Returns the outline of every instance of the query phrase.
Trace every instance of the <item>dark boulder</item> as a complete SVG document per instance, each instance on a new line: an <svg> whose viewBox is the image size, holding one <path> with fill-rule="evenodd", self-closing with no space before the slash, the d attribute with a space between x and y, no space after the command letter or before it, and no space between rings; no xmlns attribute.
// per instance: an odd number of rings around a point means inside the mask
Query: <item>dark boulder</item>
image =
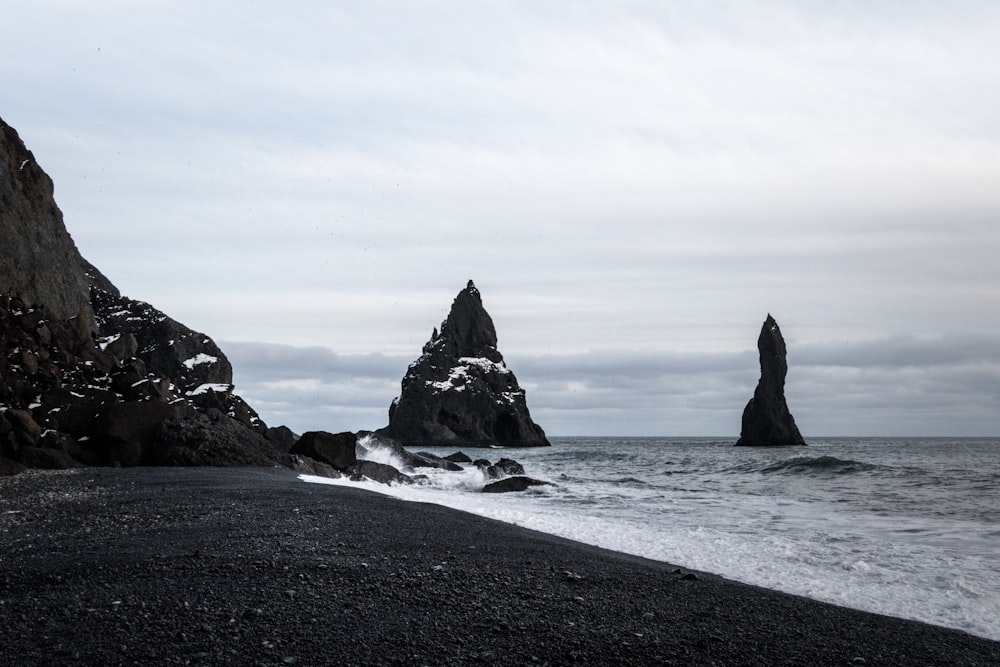
<svg viewBox="0 0 1000 667"><path fill-rule="evenodd" d="M456 463L472 463L473 459L464 453L462 452L456 452L446 456L444 458L449 461Z"/></svg>
<svg viewBox="0 0 1000 667"><path fill-rule="evenodd" d="M548 482L534 479L524 476L510 477L485 485L482 491L486 493L520 492L534 486L541 486L552 485Z"/></svg>
<svg viewBox="0 0 1000 667"><path fill-rule="evenodd" d="M277 449L284 452L290 452L296 441L296 436L288 427L282 426L267 428L264 434L266 439Z"/></svg>
<svg viewBox="0 0 1000 667"><path fill-rule="evenodd" d="M21 463L28 468L49 469L67 469L79 467L79 462L72 457L66 452L60 449L55 449L39 447L26 447L21 450L20 459Z"/></svg>
<svg viewBox="0 0 1000 667"><path fill-rule="evenodd" d="M430 467L437 468L449 471L460 471L464 469L461 466L454 462L429 452L420 451L413 454L421 462L413 467Z"/></svg>
<svg viewBox="0 0 1000 667"><path fill-rule="evenodd" d="M371 461L359 460L350 468L351 479L354 481L361 481L367 479L384 484L409 484L413 483L413 478L401 472L391 465Z"/></svg>
<svg viewBox="0 0 1000 667"><path fill-rule="evenodd" d="M299 455L290 455L291 468L297 472L303 474L335 479L342 478L343 474L327 464L315 460L307 456Z"/></svg>
<svg viewBox="0 0 1000 667"><path fill-rule="evenodd" d="M806 444L798 429L786 403L784 389L787 371L786 346L779 327L769 313L760 332L758 342L761 376L752 398L743 411L741 436L736 444L740 446L778 446Z"/></svg>
<svg viewBox="0 0 1000 667"><path fill-rule="evenodd" d="M26 466L20 462L12 460L0 455L0 476L9 476L19 474L26 470Z"/></svg>
<svg viewBox="0 0 1000 667"><path fill-rule="evenodd" d="M302 434L298 441L290 448L290 453L307 456L317 461L327 464L340 471L348 471L357 461L357 435L349 432L334 434L322 431L311 431Z"/></svg>
<svg viewBox="0 0 1000 667"><path fill-rule="evenodd" d="M104 463L109 465L132 466L141 465L149 460L146 453L157 438L157 430L164 421L180 416L181 405L172 405L156 401L117 403L109 406L100 413L92 430L86 448L96 453Z"/></svg>
<svg viewBox="0 0 1000 667"><path fill-rule="evenodd" d="M157 427L153 444L146 453L145 464L150 465L185 466L242 466L291 467L291 461L288 455L275 449L262 435L216 410L201 411L186 405L181 415L164 421Z"/></svg>
<svg viewBox="0 0 1000 667"><path fill-rule="evenodd" d="M495 465L484 459L476 460L473 464L489 479L499 479L506 476L513 476L524 475L525 471L523 465L511 459L502 458Z"/></svg>
<svg viewBox="0 0 1000 667"><path fill-rule="evenodd" d="M498 471L505 475L525 475L525 470L522 464L514 460L506 458L501 458L493 467Z"/></svg>
<svg viewBox="0 0 1000 667"><path fill-rule="evenodd" d="M523 391L497 348L497 338L493 321L484 308L478 289L470 280L467 287L458 294L439 332L435 329L422 354L409 368L402 381L401 393L389 408L389 425L376 433L394 439L405 445L487 447L500 446L511 447L544 446L549 444L542 429L531 420Z"/></svg>
<svg viewBox="0 0 1000 667"><path fill-rule="evenodd" d="M42 430L29 411L21 409L9 409L4 412L5 421L9 424L10 430L18 431L24 434L26 440L33 444L37 443L41 437Z"/></svg>

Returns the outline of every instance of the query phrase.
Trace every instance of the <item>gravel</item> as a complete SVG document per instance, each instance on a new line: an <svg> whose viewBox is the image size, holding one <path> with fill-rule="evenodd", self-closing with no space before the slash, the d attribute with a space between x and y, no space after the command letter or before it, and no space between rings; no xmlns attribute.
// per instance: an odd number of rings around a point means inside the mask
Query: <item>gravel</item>
<svg viewBox="0 0 1000 667"><path fill-rule="evenodd" d="M129 468L31 472L0 479L0 659L1 665L570 665L1000 665L1000 643L933 626L846 609L592 547L437 506L407 503L360 489L302 483L291 470L263 468Z"/></svg>

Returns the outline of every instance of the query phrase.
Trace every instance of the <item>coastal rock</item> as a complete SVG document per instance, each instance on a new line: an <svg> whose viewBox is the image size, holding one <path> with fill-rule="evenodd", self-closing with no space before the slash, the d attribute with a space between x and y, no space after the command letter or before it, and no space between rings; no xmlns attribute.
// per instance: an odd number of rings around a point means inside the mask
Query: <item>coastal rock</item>
<svg viewBox="0 0 1000 667"><path fill-rule="evenodd" d="M470 279L466 288L459 293L439 331L435 329L422 354L409 368L402 381L402 391L389 408L389 424L376 433L397 440L405 445L484 447L516 447L545 446L549 444L543 430L531 420L523 391L497 348L497 336L492 319L483 307L480 293Z"/></svg>
<svg viewBox="0 0 1000 667"><path fill-rule="evenodd" d="M389 485L394 484L413 484L413 478L401 472L391 465L371 461L359 460L350 469L352 481L360 481L367 479L380 483Z"/></svg>
<svg viewBox="0 0 1000 667"><path fill-rule="evenodd" d="M437 468L449 471L462 471L463 469L460 465L444 457L439 456L429 452L419 451L413 455L421 460L422 465L417 465L413 467L430 467Z"/></svg>
<svg viewBox="0 0 1000 667"><path fill-rule="evenodd" d="M338 479L343 477L341 472L326 464L314 460L309 457L301 455L290 455L292 469L302 474L312 475L334 479Z"/></svg>
<svg viewBox="0 0 1000 667"><path fill-rule="evenodd" d="M495 493L518 492L523 491L534 486L543 486L550 485L550 483L524 476L510 477L485 485L482 491L485 493Z"/></svg>
<svg viewBox="0 0 1000 667"><path fill-rule="evenodd" d="M53 198L53 184L13 129L0 120L0 307L0 447L4 472L15 472L24 467L71 467L77 465L194 465L209 461L211 465L286 464L288 456L262 437L268 430L255 411L233 392L232 369L224 354L208 336L190 329L143 302L125 298L105 276L78 253Z"/></svg>
<svg viewBox="0 0 1000 667"><path fill-rule="evenodd" d="M264 435L266 439L280 451L285 452L290 452L298 437L286 426L280 426L267 428Z"/></svg>
<svg viewBox="0 0 1000 667"><path fill-rule="evenodd" d="M185 405L180 416L165 420L157 427L154 439L143 460L145 465L170 466L240 466L291 467L290 457L277 451L264 436L217 410L203 411L189 405Z"/></svg>
<svg viewBox="0 0 1000 667"><path fill-rule="evenodd" d="M312 459L331 466L336 470L345 471L354 466L357 461L357 435L349 432L334 434L322 431L310 431L303 434L291 448L290 453L296 455L308 456Z"/></svg>
<svg viewBox="0 0 1000 667"><path fill-rule="evenodd" d="M93 327L88 282L84 274L84 263L72 239L65 228L62 215L53 198L54 186L52 181L36 162L34 155L27 149L15 130L0 119L0 239L4 240L0 254L0 294L12 295L29 304L42 303L49 308L53 317L62 320L80 318L89 332Z"/></svg>
<svg viewBox="0 0 1000 667"><path fill-rule="evenodd" d="M761 376L753 396L743 411L741 435L736 446L781 446L806 444L798 429L786 403L784 389L787 371L786 348L780 329L769 313L760 332L758 340Z"/></svg>

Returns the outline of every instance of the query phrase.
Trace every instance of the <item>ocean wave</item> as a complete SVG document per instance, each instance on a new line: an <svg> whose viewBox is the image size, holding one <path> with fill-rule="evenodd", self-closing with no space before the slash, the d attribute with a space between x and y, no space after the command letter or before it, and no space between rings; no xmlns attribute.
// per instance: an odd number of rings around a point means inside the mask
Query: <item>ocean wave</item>
<svg viewBox="0 0 1000 667"><path fill-rule="evenodd" d="M843 475L877 471L880 466L849 459L841 459L831 456L821 456L819 457L797 457L770 464L760 469L761 474L772 474Z"/></svg>

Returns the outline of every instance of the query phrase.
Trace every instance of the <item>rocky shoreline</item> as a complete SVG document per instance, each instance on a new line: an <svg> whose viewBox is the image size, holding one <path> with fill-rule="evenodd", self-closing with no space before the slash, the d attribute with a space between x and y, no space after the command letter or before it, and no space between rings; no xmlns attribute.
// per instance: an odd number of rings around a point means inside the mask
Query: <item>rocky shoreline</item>
<svg viewBox="0 0 1000 667"><path fill-rule="evenodd" d="M276 468L141 468L32 471L0 480L0 625L5 634L0 664L33 665L133 664L218 665L566 664L765 665L984 665L1000 663L1000 643L929 625L846 609L588 546L441 507L404 502L360 489L302 483L293 471Z"/></svg>

